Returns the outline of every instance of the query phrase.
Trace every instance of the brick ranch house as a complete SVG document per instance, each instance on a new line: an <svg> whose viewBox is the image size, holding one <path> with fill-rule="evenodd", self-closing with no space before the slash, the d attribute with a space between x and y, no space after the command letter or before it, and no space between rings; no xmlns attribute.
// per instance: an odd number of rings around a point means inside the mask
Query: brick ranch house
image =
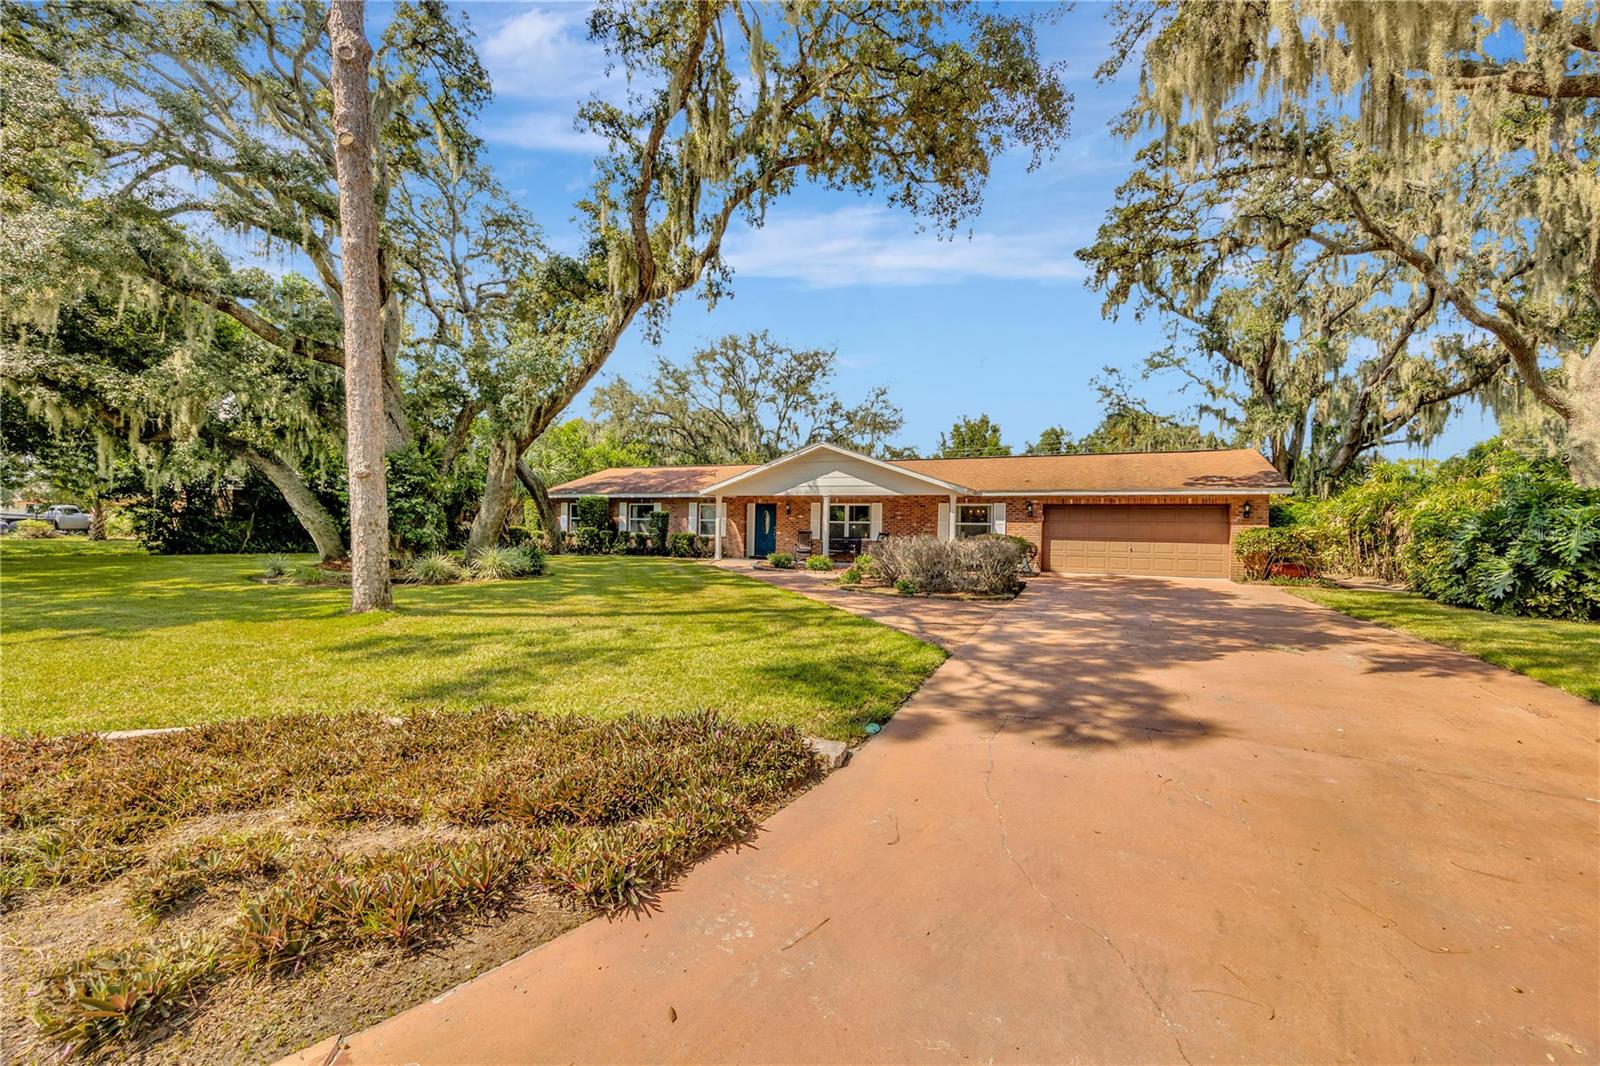
<svg viewBox="0 0 1600 1066"><path fill-rule="evenodd" d="M762 558L774 551L794 552L803 532L810 534L814 550L829 554L879 536L931 535L943 538L999 533L1022 536L1039 547L1039 566L1046 571L1209 577L1241 576L1230 545L1238 529L1267 524L1270 499L1291 489L1259 452L1251 449L880 461L830 444L814 444L760 465L612 468L551 488L563 529L575 528L574 505L586 494L608 497L617 529L644 533L654 510L668 511L671 531L695 532L713 540L715 558Z"/></svg>

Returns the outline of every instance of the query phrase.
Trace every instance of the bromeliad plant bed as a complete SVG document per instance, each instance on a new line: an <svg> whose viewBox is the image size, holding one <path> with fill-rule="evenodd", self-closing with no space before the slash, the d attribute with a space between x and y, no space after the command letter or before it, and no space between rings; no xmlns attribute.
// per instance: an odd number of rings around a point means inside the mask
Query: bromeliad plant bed
<svg viewBox="0 0 1600 1066"><path fill-rule="evenodd" d="M214 724L176 733L113 741L89 735L0 737L0 926L13 966L0 1035L13 1057L138 1056L142 1062L262 1060L377 1020L549 939L591 912L646 906L659 887L706 851L737 841L818 774L817 760L796 730L701 715L608 720L487 711L425 713L400 720L369 714L291 717Z"/></svg>

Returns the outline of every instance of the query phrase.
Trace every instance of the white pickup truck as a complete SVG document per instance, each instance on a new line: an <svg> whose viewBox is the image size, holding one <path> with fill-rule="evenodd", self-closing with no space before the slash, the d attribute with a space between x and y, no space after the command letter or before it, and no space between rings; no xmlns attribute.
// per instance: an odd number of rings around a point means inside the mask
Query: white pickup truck
<svg viewBox="0 0 1600 1066"><path fill-rule="evenodd" d="M0 525L4 526L3 532L8 530L22 520L37 520L49 523L59 531L68 532L86 532L91 526L91 516L74 505L66 504L57 504L35 512L23 510L7 510L0 513Z"/></svg>

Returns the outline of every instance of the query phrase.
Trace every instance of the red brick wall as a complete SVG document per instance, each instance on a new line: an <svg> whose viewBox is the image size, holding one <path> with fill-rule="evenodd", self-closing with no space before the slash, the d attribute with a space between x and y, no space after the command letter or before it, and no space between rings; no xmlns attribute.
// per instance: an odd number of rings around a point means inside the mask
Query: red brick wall
<svg viewBox="0 0 1600 1066"><path fill-rule="evenodd" d="M1228 504L1231 536L1242 528L1267 525L1270 495L1213 496L1106 496L1086 497L959 497L958 503L1006 503L1006 533L1024 537L1041 549L1044 506L1058 504ZM777 551L794 552L799 531L810 528L810 505L821 502L819 497L726 497L727 519L723 548L726 558L747 558L747 505L760 502L777 505ZM880 503L883 507L883 531L891 536L936 535L939 505L948 502L947 496L903 496L899 497L830 497L830 503ZM673 514L672 530L687 529L687 501L665 501ZM1232 575L1236 580L1243 576L1237 560L1232 561ZM1026 506L1031 499L1035 508L1033 518L1027 517ZM1242 510L1248 501L1252 515L1245 517ZM821 529L811 530L815 540L820 541Z"/></svg>
<svg viewBox="0 0 1600 1066"><path fill-rule="evenodd" d="M689 501L684 499L660 499L652 500L621 497L609 497L610 514L615 521L621 505L632 503L653 503L657 509L667 511L669 515L669 533L689 531L688 518Z"/></svg>

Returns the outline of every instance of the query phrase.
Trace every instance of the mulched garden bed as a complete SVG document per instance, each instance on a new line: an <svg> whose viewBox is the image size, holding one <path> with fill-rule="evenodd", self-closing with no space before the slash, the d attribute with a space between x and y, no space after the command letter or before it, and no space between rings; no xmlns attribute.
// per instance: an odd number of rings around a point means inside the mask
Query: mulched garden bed
<svg viewBox="0 0 1600 1066"><path fill-rule="evenodd" d="M224 723L132 739L0 737L0 935L11 959L0 1036L13 1061L72 1054L156 1062L256 1062L374 1022L532 948L596 912L646 906L664 884L707 851L747 838L761 819L808 785L820 771L815 757L793 729L740 724L707 715L612 719L559 718L485 710L468 713L429 712L398 720L370 714L289 717Z"/></svg>

